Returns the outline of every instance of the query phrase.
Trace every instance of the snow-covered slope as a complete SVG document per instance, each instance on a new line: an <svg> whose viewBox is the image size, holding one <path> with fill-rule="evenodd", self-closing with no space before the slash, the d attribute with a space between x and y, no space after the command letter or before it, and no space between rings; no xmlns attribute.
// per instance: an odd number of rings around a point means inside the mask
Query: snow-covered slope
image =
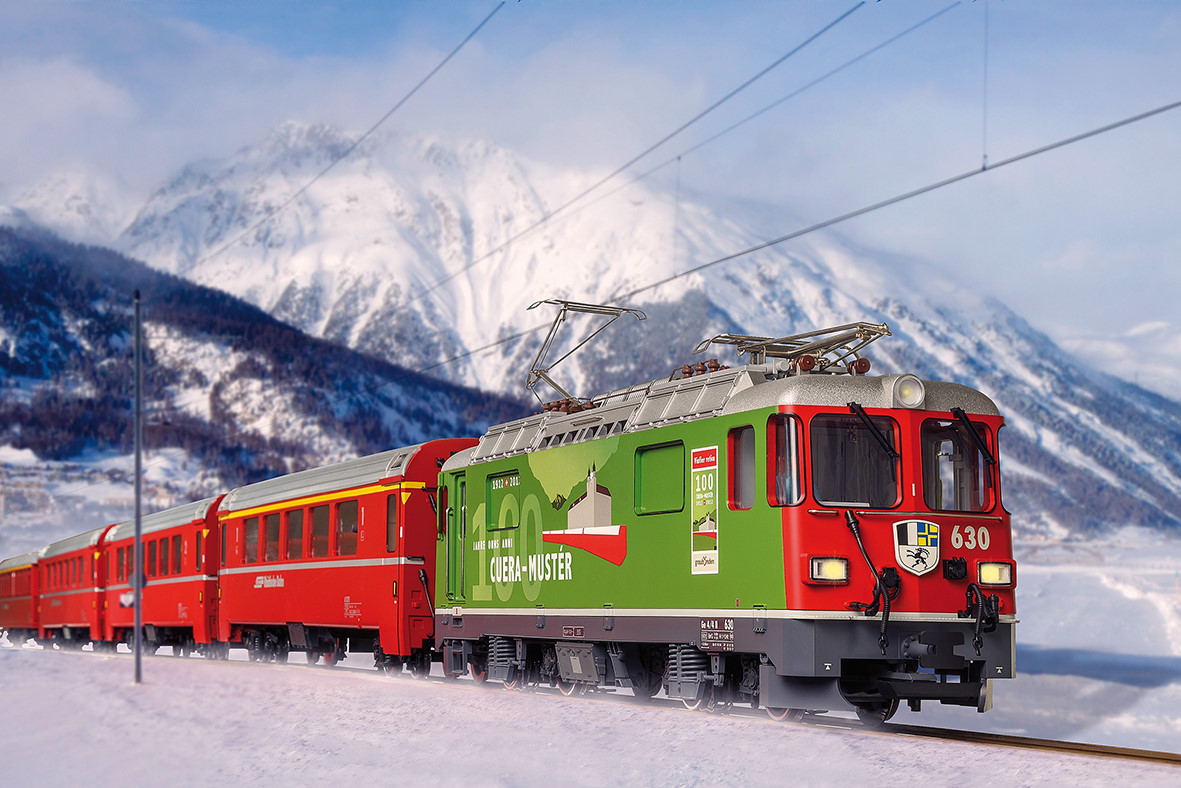
<svg viewBox="0 0 1181 788"><path fill-rule="evenodd" d="M131 515L132 292L139 289L143 295L148 510L163 508L263 478L438 437L476 434L490 423L521 415L521 404L442 382L307 336L227 294L157 272L113 253L0 228L0 554L12 555L79 531L79 523L113 522Z"/></svg>
<svg viewBox="0 0 1181 788"><path fill-rule="evenodd" d="M93 167L60 170L21 192L12 202L12 206L20 210L32 222L50 228L57 234L71 241L106 245L124 229L133 217L137 206L131 189L118 178L101 172Z"/></svg>

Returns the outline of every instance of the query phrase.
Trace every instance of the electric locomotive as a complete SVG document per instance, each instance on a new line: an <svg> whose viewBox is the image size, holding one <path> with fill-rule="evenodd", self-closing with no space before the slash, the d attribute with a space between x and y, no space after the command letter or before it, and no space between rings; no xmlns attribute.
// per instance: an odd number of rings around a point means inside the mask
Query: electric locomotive
<svg viewBox="0 0 1181 788"><path fill-rule="evenodd" d="M713 360L682 368L669 377L585 399L566 398L529 417L493 427L474 445L446 461L440 481L436 635L447 673L518 684L548 683L568 692L625 687L644 699L661 690L692 708L740 702L764 706L773 717L798 719L808 711L853 710L870 724L886 721L904 700L915 711L926 701L989 709L993 680L1014 676L1015 579L1009 516L1001 504L997 438L1004 420L989 397L969 387L902 374L871 376L863 347L889 332L888 326L860 323L789 337L718 336L699 345L733 345L752 362L729 369Z"/></svg>

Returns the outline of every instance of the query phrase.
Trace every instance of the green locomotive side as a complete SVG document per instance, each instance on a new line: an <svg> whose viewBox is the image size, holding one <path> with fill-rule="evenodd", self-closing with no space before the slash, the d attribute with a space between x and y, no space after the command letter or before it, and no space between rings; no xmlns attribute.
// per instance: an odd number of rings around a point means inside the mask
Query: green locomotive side
<svg viewBox="0 0 1181 788"><path fill-rule="evenodd" d="M783 533L777 510L732 511L727 505L726 440L731 428L766 423L771 409L598 438L477 464L446 473L445 549L440 551L440 577L447 577L446 605L466 611L613 608L620 612L639 609L746 610L784 607ZM757 453L766 453L764 430L754 429Z"/></svg>

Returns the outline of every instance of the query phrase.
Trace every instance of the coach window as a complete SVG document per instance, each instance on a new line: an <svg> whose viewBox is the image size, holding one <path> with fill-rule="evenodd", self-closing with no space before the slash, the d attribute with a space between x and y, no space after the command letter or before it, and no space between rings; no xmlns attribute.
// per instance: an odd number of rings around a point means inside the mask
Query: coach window
<svg viewBox="0 0 1181 788"><path fill-rule="evenodd" d="M296 560L303 557L303 529L304 513L302 509L286 512L287 525L286 560Z"/></svg>
<svg viewBox="0 0 1181 788"><path fill-rule="evenodd" d="M768 421L768 501L775 506L795 505L801 502L803 495L800 464L800 435L799 422L795 417L785 414L773 414Z"/></svg>
<svg viewBox="0 0 1181 788"><path fill-rule="evenodd" d="M202 570L203 562L203 530L198 530L195 535L195 569L199 574Z"/></svg>
<svg viewBox="0 0 1181 788"><path fill-rule="evenodd" d="M280 513L267 514L264 518L264 560L269 562L278 560L280 548Z"/></svg>
<svg viewBox="0 0 1181 788"><path fill-rule="evenodd" d="M219 522L218 527L220 534L220 566L224 568L226 566L227 554L227 530L225 522Z"/></svg>
<svg viewBox="0 0 1181 788"><path fill-rule="evenodd" d="M387 552L392 553L396 552L398 532L398 523L400 519L401 499L401 492L396 492L387 496Z"/></svg>
<svg viewBox="0 0 1181 788"><path fill-rule="evenodd" d="M125 560L123 572L125 580L131 581L133 578L134 547L127 547L124 558Z"/></svg>
<svg viewBox="0 0 1181 788"><path fill-rule="evenodd" d="M818 504L839 507L891 508L897 504L899 496L898 459L886 449L896 452L895 426L891 418L871 416L872 429L854 414L825 414L814 417L811 422L812 486Z"/></svg>
<svg viewBox="0 0 1181 788"><path fill-rule="evenodd" d="M169 573L170 560L169 559L170 554L169 547L169 539L166 537L159 541L159 574L166 577Z"/></svg>
<svg viewBox="0 0 1181 788"><path fill-rule="evenodd" d="M684 444L679 442L640 447L635 452L635 510L638 515L678 512L683 511L685 496L685 473Z"/></svg>
<svg viewBox="0 0 1181 788"><path fill-rule="evenodd" d="M344 501L337 505L337 555L344 556L357 555L358 529L358 501Z"/></svg>
<svg viewBox="0 0 1181 788"><path fill-rule="evenodd" d="M245 533L244 538L244 562L248 564L257 563L259 559L259 519L256 517L246 518L244 522Z"/></svg>
<svg viewBox="0 0 1181 788"><path fill-rule="evenodd" d="M172 572L177 575L181 574L182 568L182 550L181 548L182 538L179 534L172 537Z"/></svg>
<svg viewBox="0 0 1181 788"><path fill-rule="evenodd" d="M989 465L980 445L988 445L989 432L985 425L972 421L972 426L980 440L979 445L960 421L928 419L921 424L920 437L923 466L924 503L932 510L969 512L990 510L992 506L993 481Z"/></svg>
<svg viewBox="0 0 1181 788"><path fill-rule="evenodd" d="M122 582L125 578L124 574L125 548L118 548L116 554L115 559L116 565L114 570L114 574L117 582Z"/></svg>
<svg viewBox="0 0 1181 788"><path fill-rule="evenodd" d="M311 508L312 531L311 536L311 557L325 557L329 555L329 537L331 524L329 506L325 505Z"/></svg>
<svg viewBox="0 0 1181 788"><path fill-rule="evenodd" d="M147 573L149 577L155 577L157 574L157 544L154 540L148 542Z"/></svg>
<svg viewBox="0 0 1181 788"><path fill-rule="evenodd" d="M728 451L728 498L729 508L733 510L748 510L752 508L755 498L755 435L753 427L745 426L729 430L727 445Z"/></svg>

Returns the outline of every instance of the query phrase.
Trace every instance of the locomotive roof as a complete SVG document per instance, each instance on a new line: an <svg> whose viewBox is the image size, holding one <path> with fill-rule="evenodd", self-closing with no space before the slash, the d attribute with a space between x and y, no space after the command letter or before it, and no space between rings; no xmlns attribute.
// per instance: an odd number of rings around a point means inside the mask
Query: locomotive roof
<svg viewBox="0 0 1181 788"><path fill-rule="evenodd" d="M202 519L206 516L216 497L210 497L194 503L192 502L141 517L142 534L149 534ZM117 524L108 535L107 542L134 537L135 521L133 519Z"/></svg>
<svg viewBox="0 0 1181 788"><path fill-rule="evenodd" d="M96 545L106 526L104 526L51 544L41 551L41 558L49 558Z"/></svg>
<svg viewBox="0 0 1181 788"><path fill-rule="evenodd" d="M0 573L9 570L34 564L38 559L40 551L32 551L22 555L9 558L0 561Z"/></svg>
<svg viewBox="0 0 1181 788"><path fill-rule="evenodd" d="M421 443L323 467L306 470L237 488L224 498L219 508L219 512L232 512L306 496L346 489L374 483L386 478L403 474L407 464L422 445Z"/></svg>
<svg viewBox="0 0 1181 788"><path fill-rule="evenodd" d="M846 409L853 400L867 408L894 408L892 391L899 374L876 376L822 374L788 374L788 364L780 361L768 364L749 365L673 380L665 379L613 391L591 399L595 407L575 413L549 411L491 427L472 451L460 453L445 468L517 455L544 448L767 407L801 405ZM995 403L981 392L960 384L923 380L926 393L924 410L945 411L957 406L972 414L1000 415Z"/></svg>

